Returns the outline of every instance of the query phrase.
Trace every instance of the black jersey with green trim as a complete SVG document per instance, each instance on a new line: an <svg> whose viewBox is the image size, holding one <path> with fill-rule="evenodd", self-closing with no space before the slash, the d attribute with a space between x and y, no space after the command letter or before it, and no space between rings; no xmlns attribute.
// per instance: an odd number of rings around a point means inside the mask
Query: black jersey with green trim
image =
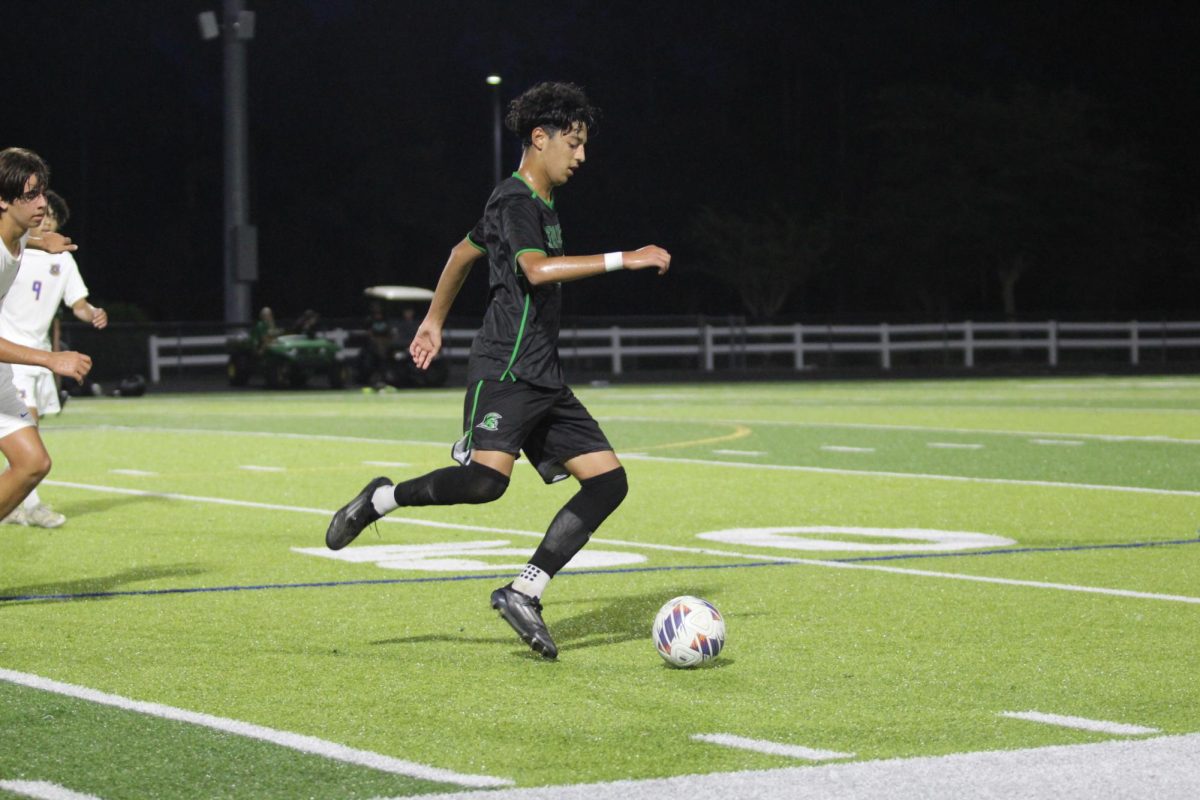
<svg viewBox="0 0 1200 800"><path fill-rule="evenodd" d="M497 186L489 199L482 218L468 236L469 243L486 252L489 265L489 301L482 325L472 345L468 369L468 384L483 380L521 380L537 386L553 388L565 385L557 351L561 312L561 285L557 283L532 286L517 262L520 253L534 251L550 256L563 256L561 227L553 201L545 201L515 172Z"/></svg>

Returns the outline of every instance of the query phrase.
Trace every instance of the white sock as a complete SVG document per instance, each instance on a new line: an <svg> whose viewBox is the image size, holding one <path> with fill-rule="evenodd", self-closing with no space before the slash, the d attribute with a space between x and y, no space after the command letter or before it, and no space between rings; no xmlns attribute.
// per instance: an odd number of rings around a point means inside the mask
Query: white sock
<svg viewBox="0 0 1200 800"><path fill-rule="evenodd" d="M41 502L36 489L33 489L22 502L21 506L27 510L31 510L41 504Z"/></svg>
<svg viewBox="0 0 1200 800"><path fill-rule="evenodd" d="M372 504L376 511L381 515L385 515L399 507L394 496L395 486L390 484L376 489L372 496Z"/></svg>
<svg viewBox="0 0 1200 800"><path fill-rule="evenodd" d="M551 577L550 575L534 565L528 563L519 575L512 583L513 589L536 599L540 599L546 588Z"/></svg>

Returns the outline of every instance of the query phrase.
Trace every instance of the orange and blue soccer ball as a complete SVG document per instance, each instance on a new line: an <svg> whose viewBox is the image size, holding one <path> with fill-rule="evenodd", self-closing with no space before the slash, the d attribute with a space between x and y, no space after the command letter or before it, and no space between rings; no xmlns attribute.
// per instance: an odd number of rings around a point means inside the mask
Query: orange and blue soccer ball
<svg viewBox="0 0 1200 800"><path fill-rule="evenodd" d="M661 657L674 667L688 668L696 666L716 658L724 647L726 635L724 618L714 605L705 600L692 596L680 596L669 600L659 611L654 621L652 632L654 643Z"/></svg>

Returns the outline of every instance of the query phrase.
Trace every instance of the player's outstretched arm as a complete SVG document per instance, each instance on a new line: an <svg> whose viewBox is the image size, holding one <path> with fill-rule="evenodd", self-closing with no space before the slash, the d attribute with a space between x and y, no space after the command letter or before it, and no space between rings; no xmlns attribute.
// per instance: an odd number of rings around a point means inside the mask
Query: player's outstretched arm
<svg viewBox="0 0 1200 800"><path fill-rule="evenodd" d="M85 354L73 351L46 351L21 345L0 337L0 362L46 367L56 374L82 381L92 367L92 359Z"/></svg>
<svg viewBox="0 0 1200 800"><path fill-rule="evenodd" d="M442 329L454 301L474 264L484 253L464 238L453 248L436 286L429 310L408 349L416 367L426 369L442 347Z"/></svg>
<svg viewBox="0 0 1200 800"><path fill-rule="evenodd" d="M78 301L70 307L75 317L84 322L90 324L97 329L102 329L106 327L108 320L107 315L104 309L93 306L85 298Z"/></svg>
<svg viewBox="0 0 1200 800"><path fill-rule="evenodd" d="M648 245L637 250L584 256L550 256L532 251L522 253L517 260L530 283L535 285L573 281L621 269L635 270L653 268L661 275L669 271L671 256L665 249L654 245Z"/></svg>
<svg viewBox="0 0 1200 800"><path fill-rule="evenodd" d="M57 232L45 231L39 231L35 236L32 232L26 241L26 247L45 251L53 254L78 250L78 246L72 243L71 239Z"/></svg>

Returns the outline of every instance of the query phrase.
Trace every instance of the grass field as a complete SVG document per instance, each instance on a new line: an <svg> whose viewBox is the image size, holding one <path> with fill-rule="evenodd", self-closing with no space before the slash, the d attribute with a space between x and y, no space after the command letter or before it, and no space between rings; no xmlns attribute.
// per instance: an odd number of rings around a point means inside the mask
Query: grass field
<svg viewBox="0 0 1200 800"><path fill-rule="evenodd" d="M398 510L336 557L322 548L328 516L378 473L402 480L447 464L460 424L462 391L245 393L78 399L42 428L56 465L41 495L70 519L61 530L0 527L0 797L193 798L368 798L497 789L505 796L609 796L586 784L620 781L621 796L706 796L701 787L763 786L761 797L793 797L810 774L848 788L842 777L911 762L930 771L890 779L932 788L967 756L995 765L993 787L1014 781L1053 793L1056 757L1071 760L1082 775L1101 775L1115 763L1140 782L1139 766L1166 747L1200 750L1200 380L1188 378L1073 379L691 385L578 389L620 453L630 475L631 495L543 598L561 657L552 663L533 655L488 606L488 593L518 570L575 484L544 485L522 461L504 498L490 505ZM687 672L666 667L650 644L649 625L662 602L681 593L706 597L727 617L728 644L712 665ZM1198 761L1185 760L1150 797L1200 783Z"/></svg>

